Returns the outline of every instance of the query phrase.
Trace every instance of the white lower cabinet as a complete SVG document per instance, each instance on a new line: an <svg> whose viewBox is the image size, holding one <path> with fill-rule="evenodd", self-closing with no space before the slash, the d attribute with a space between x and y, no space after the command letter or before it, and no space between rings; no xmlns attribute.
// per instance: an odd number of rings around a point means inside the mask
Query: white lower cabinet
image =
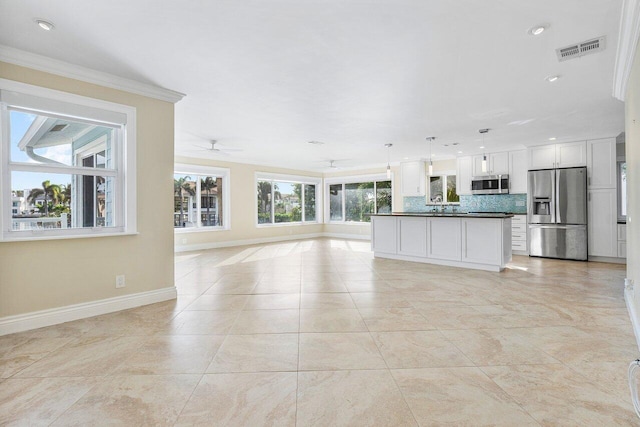
<svg viewBox="0 0 640 427"><path fill-rule="evenodd" d="M427 256L427 218L423 217L398 217L397 220L398 246L398 254L410 256L425 257Z"/></svg>
<svg viewBox="0 0 640 427"><path fill-rule="evenodd" d="M427 234L428 240L428 257L435 259L461 261L461 218L427 218L428 230Z"/></svg>
<svg viewBox="0 0 640 427"><path fill-rule="evenodd" d="M393 254L397 254L397 244L396 217L373 216L371 221L372 225L372 250L375 252Z"/></svg>
<svg viewBox="0 0 640 427"><path fill-rule="evenodd" d="M494 271L501 271L511 259L511 218L484 218L440 217L403 215L389 216L372 216L372 247L375 257L413 261Z"/></svg>
<svg viewBox="0 0 640 427"><path fill-rule="evenodd" d="M618 250L618 257L623 258L627 258L626 249L626 224L617 224L617 236L618 242L617 240Z"/></svg>
<svg viewBox="0 0 640 427"><path fill-rule="evenodd" d="M527 216L523 214L516 214L512 219L512 252L518 252L522 254L528 254L527 233Z"/></svg>
<svg viewBox="0 0 640 427"><path fill-rule="evenodd" d="M617 199L616 189L593 189L588 191L588 256L618 257L617 220Z"/></svg>
<svg viewBox="0 0 640 427"><path fill-rule="evenodd" d="M462 219L462 262L485 264L495 264L500 263L502 256L503 245L502 232L502 222L497 221L490 219ZM511 246L509 240L509 247Z"/></svg>

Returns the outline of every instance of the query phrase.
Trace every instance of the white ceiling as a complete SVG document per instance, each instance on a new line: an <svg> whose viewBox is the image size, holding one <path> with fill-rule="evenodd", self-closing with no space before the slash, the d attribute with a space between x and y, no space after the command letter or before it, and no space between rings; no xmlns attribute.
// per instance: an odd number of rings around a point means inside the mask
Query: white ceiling
<svg viewBox="0 0 640 427"><path fill-rule="evenodd" d="M613 73L622 0L231 0L227 1L125 0L93 1L79 0L0 0L0 44L185 93L186 97L176 105L176 154L320 171L328 169L329 159L338 159L336 165L353 168L387 164L386 143L392 143L391 162L428 156L427 136L437 136L433 146L434 159L454 157L459 149L468 154L481 152L480 128L491 128L484 142L487 151L502 150L546 143L553 136L560 142L615 136L624 129L624 104L612 97ZM560 63L554 49L603 35L607 37L606 51ZM208 144L196 137L217 139L222 146L244 149L226 156L197 148ZM40 30L33 20L37 17L52 21L56 27L51 33ZM530 26L548 23L549 29L537 38L526 33ZM551 85L544 78L555 73L563 77ZM323 145L307 144L310 140L323 141Z"/></svg>

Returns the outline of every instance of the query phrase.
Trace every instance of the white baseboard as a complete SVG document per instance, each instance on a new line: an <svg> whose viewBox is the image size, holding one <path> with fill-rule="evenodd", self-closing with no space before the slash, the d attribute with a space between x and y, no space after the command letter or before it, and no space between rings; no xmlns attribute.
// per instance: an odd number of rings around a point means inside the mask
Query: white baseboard
<svg viewBox="0 0 640 427"><path fill-rule="evenodd" d="M627 262L626 258L608 257L593 256L589 256L587 261L598 262L614 263L619 264L626 264Z"/></svg>
<svg viewBox="0 0 640 427"><path fill-rule="evenodd" d="M39 328L95 316L133 308L141 306L174 299L177 297L177 289L173 286L166 288L89 302L23 314L0 318L0 336Z"/></svg>
<svg viewBox="0 0 640 427"><path fill-rule="evenodd" d="M355 234L327 233L313 233L311 234L303 234L279 236L273 237L239 240L216 242L209 242L200 244L186 245L176 245L174 251L177 253L192 251L196 251L229 247L242 246L297 240L317 238L326 237L335 238L365 240L370 240L370 236Z"/></svg>
<svg viewBox="0 0 640 427"><path fill-rule="evenodd" d="M371 240L371 236L369 235L355 234L335 233L331 233L327 232L328 233L323 233L323 237L332 238L346 239L353 240L366 240L370 241Z"/></svg>
<svg viewBox="0 0 640 427"><path fill-rule="evenodd" d="M481 270L495 272L499 272L503 270L503 266L487 264L483 264L467 262L447 260L443 260L431 258L410 256L375 252L375 258L382 258L398 260L432 264L471 269Z"/></svg>

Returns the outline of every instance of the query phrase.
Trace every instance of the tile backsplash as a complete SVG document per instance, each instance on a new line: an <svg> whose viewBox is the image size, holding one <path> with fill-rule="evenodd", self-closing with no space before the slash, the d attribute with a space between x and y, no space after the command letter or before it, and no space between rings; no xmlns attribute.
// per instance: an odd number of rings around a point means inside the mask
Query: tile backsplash
<svg viewBox="0 0 640 427"><path fill-rule="evenodd" d="M445 211L450 212L454 210L461 212L508 212L522 214L526 214L527 210L526 205L526 194L510 194L508 195L478 195L460 196L460 205L445 205ZM403 197L403 212L430 212L440 208L439 206L427 205L425 197Z"/></svg>

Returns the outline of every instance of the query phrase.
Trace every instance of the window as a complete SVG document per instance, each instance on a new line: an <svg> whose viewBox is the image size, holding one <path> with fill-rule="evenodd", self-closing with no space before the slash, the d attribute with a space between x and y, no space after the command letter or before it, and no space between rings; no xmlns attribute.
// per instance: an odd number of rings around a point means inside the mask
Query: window
<svg viewBox="0 0 640 427"><path fill-rule="evenodd" d="M229 229L229 169L215 168L190 165L176 165L176 170L174 174L174 213L173 224L175 230L204 230Z"/></svg>
<svg viewBox="0 0 640 427"><path fill-rule="evenodd" d="M343 184L335 184L329 186L330 200L330 221L342 221L344 217L343 214Z"/></svg>
<svg viewBox="0 0 640 427"><path fill-rule="evenodd" d="M316 188L320 181L319 179L307 177L299 177L258 173L256 177L257 225L268 225L273 224L317 222L316 208L317 192Z"/></svg>
<svg viewBox="0 0 640 427"><path fill-rule="evenodd" d="M352 177L358 181L351 181L339 183L329 183L327 187L329 195L329 204L328 208L329 218L331 222L353 222L357 223L370 222L370 215L376 213L390 213L392 209L392 184L390 180L377 179L377 175L372 177Z"/></svg>
<svg viewBox="0 0 640 427"><path fill-rule="evenodd" d="M135 195L135 108L0 79L0 128L8 130L2 134L1 184L2 188L2 239L9 240L131 233L136 230Z"/></svg>
<svg viewBox="0 0 640 427"><path fill-rule="evenodd" d="M456 190L456 177L454 172L448 173L437 176L428 176L428 187L427 204L452 203L459 203L460 200Z"/></svg>
<svg viewBox="0 0 640 427"><path fill-rule="evenodd" d="M626 175L627 167L626 161L617 161L618 198L618 220L622 221L626 221L627 211L627 179Z"/></svg>

